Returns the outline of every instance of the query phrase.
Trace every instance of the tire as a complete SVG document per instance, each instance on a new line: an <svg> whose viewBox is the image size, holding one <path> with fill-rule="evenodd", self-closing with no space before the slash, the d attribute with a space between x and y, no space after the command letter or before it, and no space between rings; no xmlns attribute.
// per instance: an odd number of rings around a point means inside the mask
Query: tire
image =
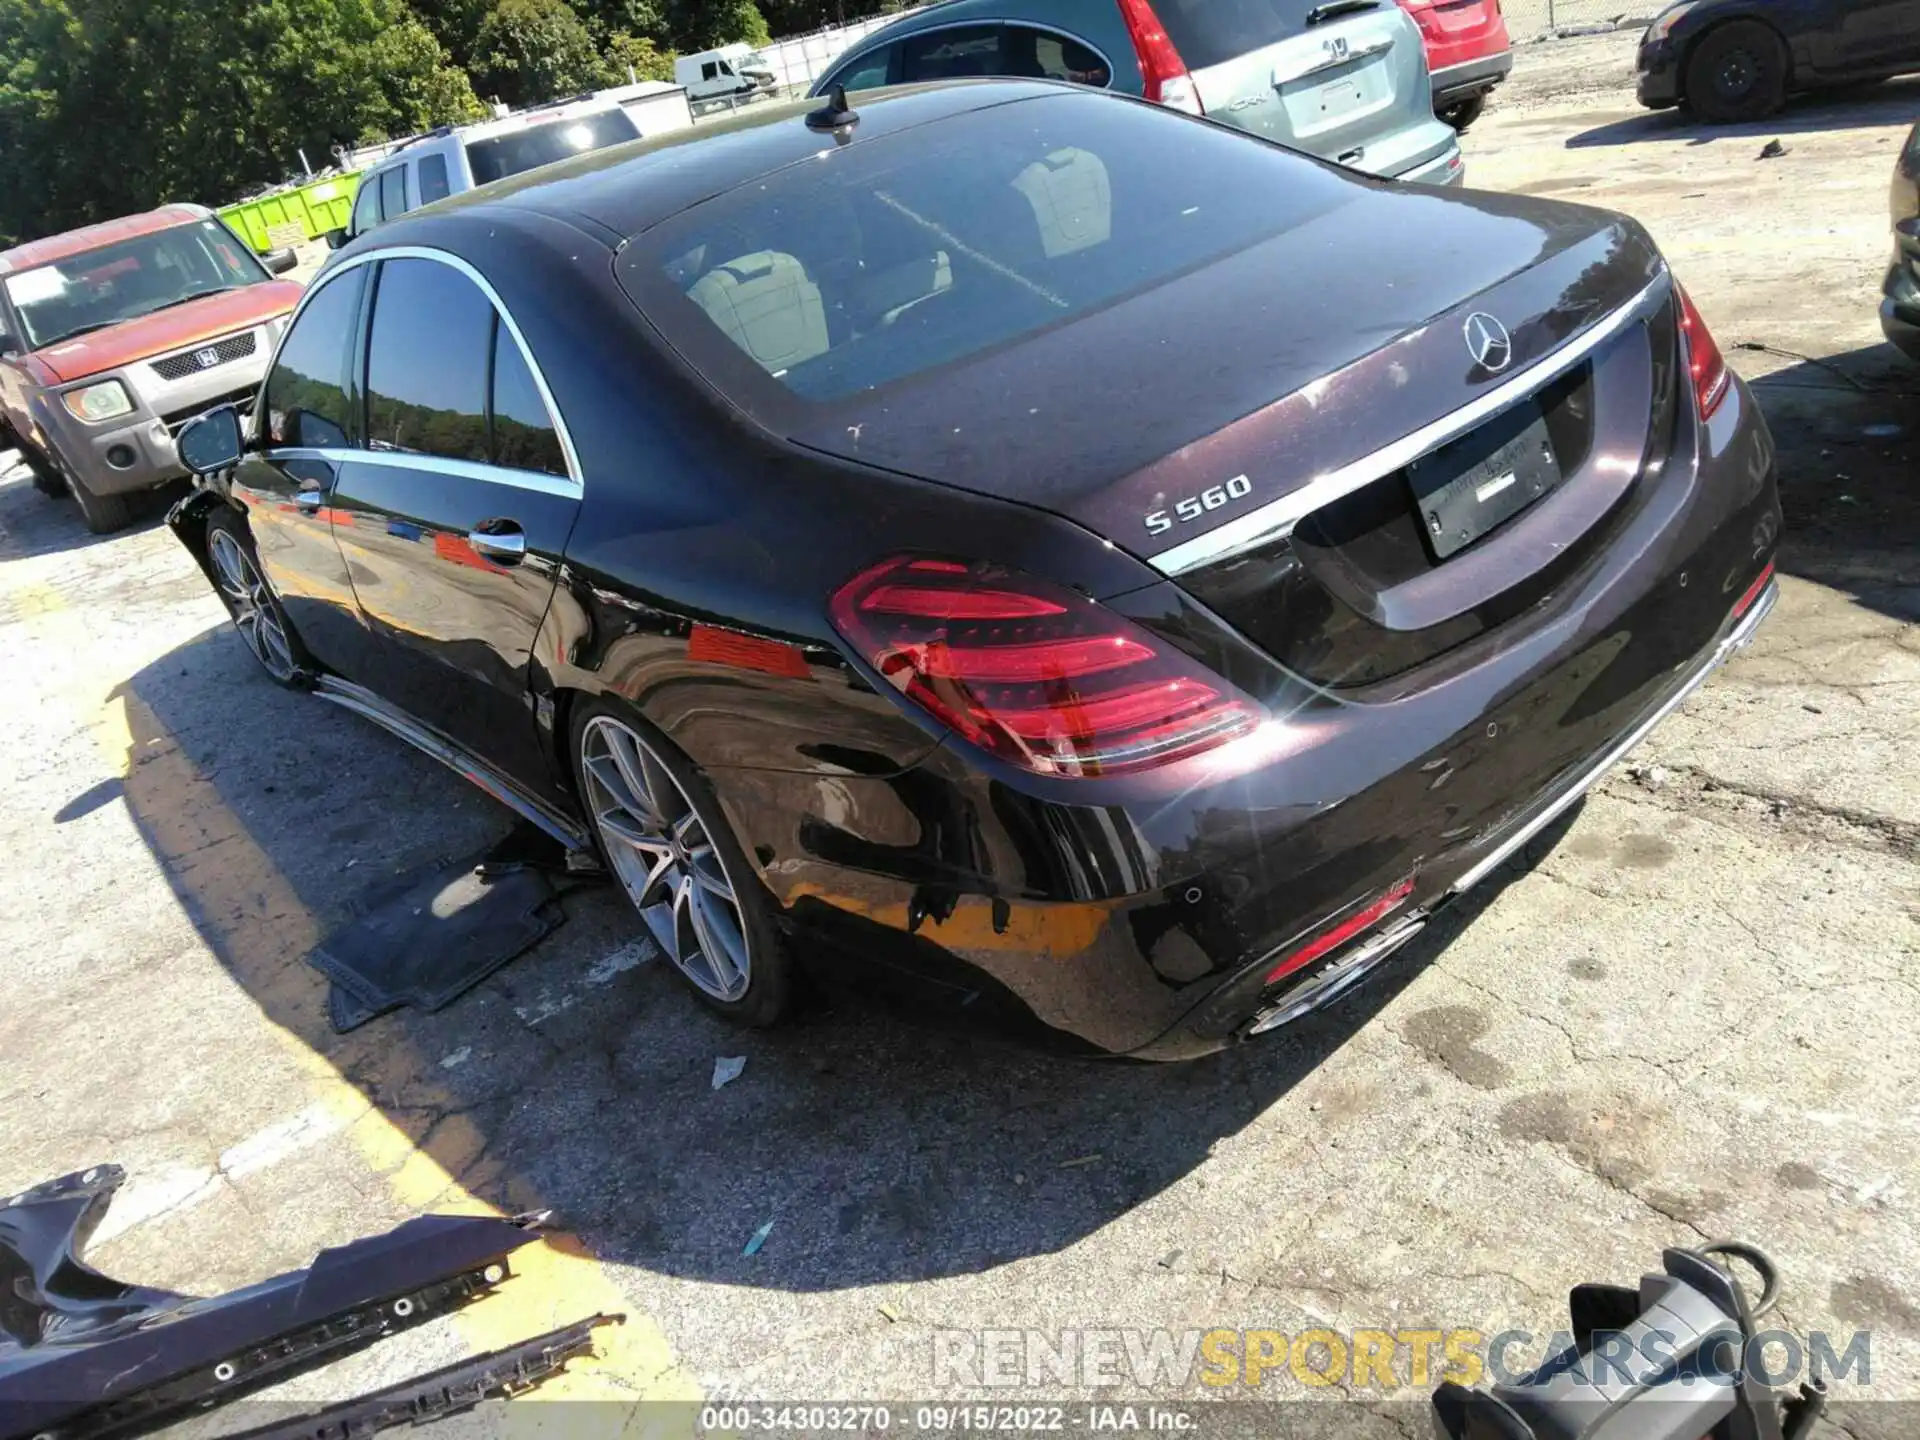
<svg viewBox="0 0 1920 1440"><path fill-rule="evenodd" d="M44 495L56 499L65 496L69 488L64 479L49 457L27 442L14 436L10 431L0 436L0 440L16 450L31 473L34 488Z"/></svg>
<svg viewBox="0 0 1920 1440"><path fill-rule="evenodd" d="M98 535L110 534L123 529L133 522L134 514L134 497L123 494L99 496L93 494L77 481L72 481L69 486L81 509L84 522L91 533Z"/></svg>
<svg viewBox="0 0 1920 1440"><path fill-rule="evenodd" d="M1450 105L1439 113L1439 118L1449 125L1458 133L1462 133L1480 117L1486 105L1487 96L1485 91Z"/></svg>
<svg viewBox="0 0 1920 1440"><path fill-rule="evenodd" d="M272 680L288 689L306 689L311 661L261 571L251 539L241 518L223 505L209 516L205 528L208 562L216 592L226 605L244 644Z"/></svg>
<svg viewBox="0 0 1920 1440"><path fill-rule="evenodd" d="M773 1025L785 1014L795 989L793 965L773 920L771 903L701 772L632 710L600 699L582 699L573 709L569 745L580 794L606 863L662 953L703 1005L734 1023L755 1028Z"/></svg>
<svg viewBox="0 0 1920 1440"><path fill-rule="evenodd" d="M1715 124L1757 120L1783 107L1787 95L1788 53L1777 32L1759 21L1739 20L1716 27L1696 42L1686 61L1683 86L1685 100L1701 119Z"/></svg>

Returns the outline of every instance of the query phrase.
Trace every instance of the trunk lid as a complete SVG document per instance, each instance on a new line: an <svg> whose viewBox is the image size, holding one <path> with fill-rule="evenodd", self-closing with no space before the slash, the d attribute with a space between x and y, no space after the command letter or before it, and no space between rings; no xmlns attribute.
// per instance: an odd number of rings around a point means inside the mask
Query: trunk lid
<svg viewBox="0 0 1920 1440"><path fill-rule="evenodd" d="M1608 213L1525 197L1481 195L1352 181L1345 200L1278 236L1019 343L815 412L792 438L829 453L1056 511L1147 559L1174 550L1450 414L1600 320L1647 286L1661 266L1652 243L1634 222ZM1496 374L1475 363L1462 334L1463 317L1477 309L1497 317L1511 336L1511 360ZM1242 476L1229 501L1185 515L1179 503Z"/></svg>

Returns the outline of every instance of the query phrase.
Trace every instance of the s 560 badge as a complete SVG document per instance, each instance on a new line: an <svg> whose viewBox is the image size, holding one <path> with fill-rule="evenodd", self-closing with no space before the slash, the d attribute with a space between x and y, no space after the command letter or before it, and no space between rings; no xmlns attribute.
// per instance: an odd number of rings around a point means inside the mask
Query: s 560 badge
<svg viewBox="0 0 1920 1440"><path fill-rule="evenodd" d="M1204 515L1250 495L1252 488L1249 477L1243 474L1229 480L1222 485L1209 487L1196 495L1179 499L1170 508L1153 511L1144 517L1144 523L1150 534L1159 535L1173 529L1176 524L1191 523Z"/></svg>

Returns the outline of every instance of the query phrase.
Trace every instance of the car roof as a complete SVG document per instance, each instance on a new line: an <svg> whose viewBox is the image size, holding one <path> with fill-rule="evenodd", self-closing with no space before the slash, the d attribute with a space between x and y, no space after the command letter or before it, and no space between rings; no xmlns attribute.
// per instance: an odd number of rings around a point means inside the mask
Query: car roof
<svg viewBox="0 0 1920 1440"><path fill-rule="evenodd" d="M474 141L588 115L624 109L617 97L587 94L460 126L447 126L406 139L363 170L362 175L394 167L409 160ZM660 93L682 87L663 83Z"/></svg>
<svg viewBox="0 0 1920 1440"><path fill-rule="evenodd" d="M487 184L419 209L370 231L385 245L404 243L405 229L413 220L496 207L531 210L602 234L612 246L686 209L839 144L858 145L995 106L1050 95L1088 95L1083 88L1050 81L989 79L954 81L861 93L857 121L842 140L807 126L805 117L820 106L817 100L759 103L723 119L596 151Z"/></svg>
<svg viewBox="0 0 1920 1440"><path fill-rule="evenodd" d="M212 213L203 207L186 204L168 204L149 212L117 218L28 242L0 253L0 274L16 273L98 248L208 218Z"/></svg>

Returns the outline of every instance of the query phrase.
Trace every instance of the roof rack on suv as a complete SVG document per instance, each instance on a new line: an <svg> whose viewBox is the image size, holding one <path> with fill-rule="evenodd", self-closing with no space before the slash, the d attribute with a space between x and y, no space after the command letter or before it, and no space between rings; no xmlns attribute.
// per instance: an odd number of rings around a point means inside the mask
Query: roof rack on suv
<svg viewBox="0 0 1920 1440"><path fill-rule="evenodd" d="M451 135L455 128L448 124L443 124L429 131L408 137L398 142L389 154L395 153L413 144L427 139L440 138Z"/></svg>

